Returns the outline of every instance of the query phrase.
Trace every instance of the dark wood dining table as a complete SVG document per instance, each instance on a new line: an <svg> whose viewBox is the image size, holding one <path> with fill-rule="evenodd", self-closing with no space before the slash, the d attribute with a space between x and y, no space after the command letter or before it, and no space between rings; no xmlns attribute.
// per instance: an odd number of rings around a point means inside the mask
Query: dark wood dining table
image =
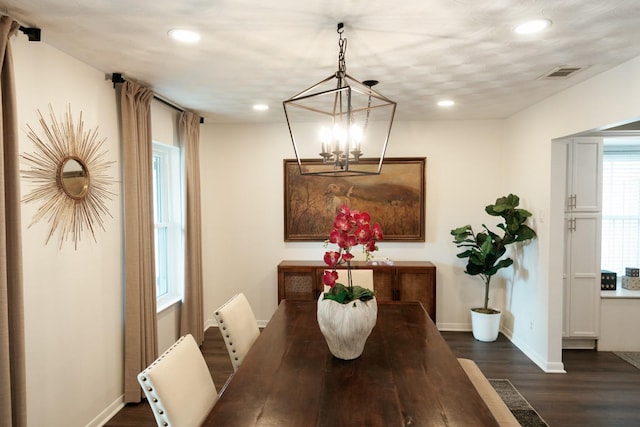
<svg viewBox="0 0 640 427"><path fill-rule="evenodd" d="M283 300L239 368L221 391L219 399L204 422L203 426L325 426L329 427L346 426L458 426L465 427L498 426L497 422L472 384L441 334L419 302L397 302L379 303L377 322L360 357L351 361L340 360L331 355L316 320L316 302Z"/></svg>

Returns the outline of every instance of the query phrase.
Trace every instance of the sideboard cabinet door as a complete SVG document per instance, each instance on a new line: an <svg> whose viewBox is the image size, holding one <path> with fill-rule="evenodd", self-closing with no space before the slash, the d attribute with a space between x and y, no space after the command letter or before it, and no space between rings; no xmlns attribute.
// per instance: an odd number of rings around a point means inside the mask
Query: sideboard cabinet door
<svg viewBox="0 0 640 427"><path fill-rule="evenodd" d="M298 300L315 300L319 294L317 290L318 289L317 278L317 268L309 266L290 266L292 267L278 269L278 288L279 302L281 299Z"/></svg>
<svg viewBox="0 0 640 427"><path fill-rule="evenodd" d="M374 270L374 292L378 301L391 301L395 300L395 288L394 284L395 280L395 273L394 269L388 268L378 268Z"/></svg>
<svg viewBox="0 0 640 427"><path fill-rule="evenodd" d="M436 303L435 298L435 268L430 269L408 268L398 267L396 270L396 300L405 301L420 301L435 322Z"/></svg>

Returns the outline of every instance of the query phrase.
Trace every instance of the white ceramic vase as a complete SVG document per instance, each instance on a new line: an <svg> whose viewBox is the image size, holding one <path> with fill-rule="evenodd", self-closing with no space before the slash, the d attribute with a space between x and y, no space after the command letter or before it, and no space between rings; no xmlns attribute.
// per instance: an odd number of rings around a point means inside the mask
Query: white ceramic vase
<svg viewBox="0 0 640 427"><path fill-rule="evenodd" d="M365 302L358 300L346 304L342 304L330 299L325 300L322 292L318 299L317 310L317 318L320 329L324 336L331 353L337 358L345 360L352 360L357 358L362 354L367 339L376 323L377 315L377 303L375 297L371 300Z"/></svg>
<svg viewBox="0 0 640 427"><path fill-rule="evenodd" d="M471 309L472 330L474 338L479 341L488 342L496 341L499 333L500 326L501 312L491 314L481 313Z"/></svg>

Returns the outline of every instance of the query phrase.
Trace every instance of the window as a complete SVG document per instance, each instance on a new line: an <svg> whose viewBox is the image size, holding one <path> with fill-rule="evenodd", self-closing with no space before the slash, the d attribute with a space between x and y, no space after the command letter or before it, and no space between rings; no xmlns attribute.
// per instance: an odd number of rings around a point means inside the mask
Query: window
<svg viewBox="0 0 640 427"><path fill-rule="evenodd" d="M602 238L601 263L603 269L614 271L620 276L624 275L625 267L637 267L640 262L640 146L620 145L605 146L603 159L602 224Z"/></svg>
<svg viewBox="0 0 640 427"><path fill-rule="evenodd" d="M182 211L180 153L178 147L163 144L153 141L153 194L154 206L156 289L158 312L182 297L184 271Z"/></svg>

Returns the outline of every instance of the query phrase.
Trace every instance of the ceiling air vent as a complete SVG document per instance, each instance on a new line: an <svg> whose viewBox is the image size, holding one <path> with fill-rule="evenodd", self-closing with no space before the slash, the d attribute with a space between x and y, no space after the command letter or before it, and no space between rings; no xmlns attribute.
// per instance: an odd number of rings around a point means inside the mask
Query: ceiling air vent
<svg viewBox="0 0 640 427"><path fill-rule="evenodd" d="M539 78L542 79L566 79L578 72L584 68L578 67L559 67L546 74Z"/></svg>

